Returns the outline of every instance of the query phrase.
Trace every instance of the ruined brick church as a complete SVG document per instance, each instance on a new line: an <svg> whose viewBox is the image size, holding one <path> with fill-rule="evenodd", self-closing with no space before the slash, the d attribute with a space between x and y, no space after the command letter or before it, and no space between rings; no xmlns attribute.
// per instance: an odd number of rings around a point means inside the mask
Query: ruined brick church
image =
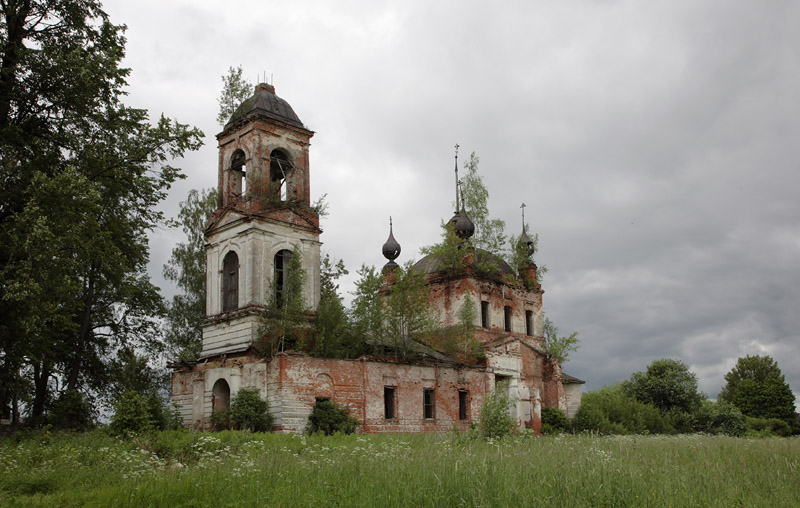
<svg viewBox="0 0 800 508"><path fill-rule="evenodd" d="M482 350L480 361L466 363L426 344L419 344L414 357L401 360L376 354L353 359L317 358L292 350L265 357L253 347L260 335L261 317L271 291L281 291L292 253L301 253L301 264L307 275L303 295L307 307L314 312L320 299L320 218L310 205L310 141L314 133L305 127L288 103L276 95L272 85L259 84L253 96L242 103L219 135L218 206L206 226L206 319L203 324L202 351L196 361L173 366L172 397L187 425L209 429L212 410L224 410L242 387L256 387L267 401L274 418L274 431L302 432L315 401L328 398L345 407L359 420L362 432L437 432L453 430L454 424L464 427L477 420L484 397L502 380L515 403L511 410L520 427L541 428L541 407L555 406L572 415L580 402L580 380L563 374L557 360L549 357L543 346L542 290L532 261L523 269L526 284L504 261L496 258L497 274L479 277L468 268L456 276L445 276L437 259L427 255L413 267L423 272L430 289L430 308L442 328L455 324L462 305L473 304L480 323L474 332ZM401 249L391 233L382 250L387 259L383 291L391 291L393 265ZM457 235L466 241L475 229L463 209L452 218ZM490 256L487 252L474 250L466 256Z"/></svg>

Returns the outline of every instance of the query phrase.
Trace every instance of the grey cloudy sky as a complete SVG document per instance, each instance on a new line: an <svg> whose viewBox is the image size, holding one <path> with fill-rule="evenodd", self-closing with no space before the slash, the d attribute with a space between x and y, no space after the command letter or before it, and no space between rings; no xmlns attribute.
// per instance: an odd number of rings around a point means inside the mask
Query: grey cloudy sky
<svg viewBox="0 0 800 508"><path fill-rule="evenodd" d="M800 394L800 99L800 3L787 1L529 1L488 3L473 1L315 1L107 0L104 5L113 22L128 24L129 103L200 127L206 134L206 146L180 163L189 178L174 188L163 208L173 216L189 189L215 186L217 171L215 140L220 77L230 66L242 65L250 82L264 71L304 123L316 133L311 150L312 199L327 192L331 215L324 221L323 250L345 261L352 273L342 288L348 290L361 263L379 265L390 214L403 250L399 262L419 257L419 247L438 241L440 220L451 215L453 146L459 142L462 154L477 152L493 215L506 221L508 233L519 233L519 204L541 241L537 261L550 269L544 281L546 312L564 332L578 331L583 345L564 367L593 389L625 379L654 360L666 357L684 360L699 377L702 390L715 398L738 356L767 353L777 360L796 394ZM160 269L180 234L159 230L151 237L153 279L172 295Z"/></svg>

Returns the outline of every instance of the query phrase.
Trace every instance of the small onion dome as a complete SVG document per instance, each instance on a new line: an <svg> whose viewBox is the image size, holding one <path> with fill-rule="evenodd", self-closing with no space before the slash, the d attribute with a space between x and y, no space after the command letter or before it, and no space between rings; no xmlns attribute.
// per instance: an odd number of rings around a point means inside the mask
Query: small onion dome
<svg viewBox="0 0 800 508"><path fill-rule="evenodd" d="M390 217L390 232L389 236L387 240L384 244L382 248L383 256L389 260L386 266L398 266L394 261L399 255L401 251L401 246L396 240L393 235L392 222Z"/></svg>
<svg viewBox="0 0 800 508"><path fill-rule="evenodd" d="M526 247L526 256L531 256L534 252L534 243L532 239L528 236L524 228L519 240L520 247L523 243Z"/></svg>
<svg viewBox="0 0 800 508"><path fill-rule="evenodd" d="M454 230L457 236L463 240L467 239L474 235L475 231L475 225L469 218L463 206L462 209L457 215L457 219L455 216Z"/></svg>

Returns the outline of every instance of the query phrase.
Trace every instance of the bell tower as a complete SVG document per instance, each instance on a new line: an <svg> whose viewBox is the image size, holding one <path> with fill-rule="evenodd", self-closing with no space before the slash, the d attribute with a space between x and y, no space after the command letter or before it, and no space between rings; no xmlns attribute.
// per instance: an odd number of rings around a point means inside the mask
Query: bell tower
<svg viewBox="0 0 800 508"><path fill-rule="evenodd" d="M276 95L273 85L262 83L255 87L254 95L240 105L217 138L219 154L218 185L218 206L206 227L206 320L203 327L203 357L245 351L259 336L261 310L282 290L285 270L292 256L298 253L307 276L303 294L308 309L315 311L319 300L320 265L319 216L310 204L309 145L314 132L306 128L288 103Z"/></svg>

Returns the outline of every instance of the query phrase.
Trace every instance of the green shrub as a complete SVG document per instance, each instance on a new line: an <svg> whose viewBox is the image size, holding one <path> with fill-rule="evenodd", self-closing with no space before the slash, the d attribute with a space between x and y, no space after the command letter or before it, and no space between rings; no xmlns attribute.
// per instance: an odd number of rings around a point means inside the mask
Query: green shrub
<svg viewBox="0 0 800 508"><path fill-rule="evenodd" d="M230 415L229 411L212 410L212 412L209 419L212 425L214 431L218 431L217 432L229 429L230 425Z"/></svg>
<svg viewBox="0 0 800 508"><path fill-rule="evenodd" d="M543 407L541 410L541 414L542 426L541 430L543 434L561 433L569 431L571 426L570 422L565 413L560 409L553 407Z"/></svg>
<svg viewBox="0 0 800 508"><path fill-rule="evenodd" d="M588 392L582 396L582 402L573 422L573 430L598 432L602 434L624 434L665 433L674 432L673 427L655 406L638 401L630 395L619 384L592 392Z"/></svg>
<svg viewBox="0 0 800 508"><path fill-rule="evenodd" d="M721 400L717 402L704 401L694 416L694 429L698 431L713 434L722 434L732 436L740 436L744 434L746 430L745 418L739 409L733 405Z"/></svg>
<svg viewBox="0 0 800 508"><path fill-rule="evenodd" d="M110 428L113 434L138 433L148 431L155 428L147 399L135 391L128 391L121 396L114 406L115 411L111 421Z"/></svg>
<svg viewBox="0 0 800 508"><path fill-rule="evenodd" d="M503 382L496 385L494 390L487 396L483 400L479 422L479 428L484 438L499 438L512 434L516 428L516 422L509 412L510 407L513 402L507 394L508 384Z"/></svg>
<svg viewBox="0 0 800 508"><path fill-rule="evenodd" d="M746 417L746 428L751 433L760 436L773 436L786 437L792 435L792 428L785 420L777 418L758 418Z"/></svg>
<svg viewBox="0 0 800 508"><path fill-rule="evenodd" d="M87 430L93 426L92 415L92 410L87 400L76 390L67 390L61 394L59 398L54 402L47 417L47 422L56 429Z"/></svg>
<svg viewBox="0 0 800 508"><path fill-rule="evenodd" d="M230 420L242 430L248 430L256 432L267 431L271 430L273 418L269 411L268 402L262 399L258 389L254 387L246 387L239 390L230 405Z"/></svg>
<svg viewBox="0 0 800 508"><path fill-rule="evenodd" d="M341 432L345 434L350 434L354 432L359 424L358 420L350 415L348 410L338 405L331 400L321 400L316 402L309 417L307 428L307 432L311 434L321 432L326 435L330 435L336 432Z"/></svg>

